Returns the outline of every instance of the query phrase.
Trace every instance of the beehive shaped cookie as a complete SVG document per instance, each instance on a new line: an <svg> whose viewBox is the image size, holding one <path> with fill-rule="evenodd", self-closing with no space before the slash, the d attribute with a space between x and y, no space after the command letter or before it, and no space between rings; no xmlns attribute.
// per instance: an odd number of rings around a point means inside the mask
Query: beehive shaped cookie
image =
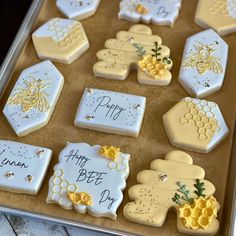
<svg viewBox="0 0 236 236"><path fill-rule="evenodd" d="M219 210L219 204L213 196L215 192L215 187L211 182L204 180L205 172L202 168L193 164L192 157L186 153L181 151L172 151L167 154L164 160L160 159L157 159L152 162L150 170L145 170L140 172L137 177L138 185L132 186L129 190L129 196L132 201L126 204L124 208L124 215L126 219L138 223L150 226L161 227L164 223L166 219L168 211L172 208L176 209L177 219L177 228L179 232L194 235L215 235L217 232L219 227L219 223L217 219L217 213Z"/></svg>
<svg viewBox="0 0 236 236"><path fill-rule="evenodd" d="M120 3L120 10L118 15L119 19L123 19L128 20L134 22L138 22L151 23L157 25L166 25L173 26L175 21L179 14L179 11L181 7L181 4L182 0L122 0Z"/></svg>
<svg viewBox="0 0 236 236"><path fill-rule="evenodd" d="M124 80L127 78L131 70L135 69L138 71L137 78L139 83L151 85L167 85L170 83L172 76L170 72L172 66L172 62L169 57L170 53L170 49L162 44L162 40L158 35L153 35L151 29L144 25L138 24L133 26L127 31L122 31L118 32L115 39L110 39L105 42L105 49L99 51L97 54L99 61L95 64L93 68L95 76L109 79Z"/></svg>
<svg viewBox="0 0 236 236"><path fill-rule="evenodd" d="M50 60L62 63L69 64L78 58L85 52L86 52L89 47L89 43L83 27L81 23L77 21L69 19L56 18L51 19L40 27L33 33L32 37L35 48L40 59L50 59Z"/></svg>
<svg viewBox="0 0 236 236"><path fill-rule="evenodd" d="M207 28L206 29L210 27L217 31L219 35L226 35L232 33L236 31L236 1L234 0L199 0L198 6L196 11L195 20L196 23L203 28Z"/></svg>

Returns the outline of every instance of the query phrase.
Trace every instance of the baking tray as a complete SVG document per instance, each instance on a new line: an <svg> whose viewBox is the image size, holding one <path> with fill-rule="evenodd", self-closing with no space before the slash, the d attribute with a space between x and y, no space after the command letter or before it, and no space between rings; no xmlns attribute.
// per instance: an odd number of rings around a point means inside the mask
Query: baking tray
<svg viewBox="0 0 236 236"><path fill-rule="evenodd" d="M170 212L163 227L159 228L136 224L125 220L122 213L124 205L129 201L128 194L128 188L136 183L136 176L139 171L149 168L151 161L157 158L162 158L169 151L174 149L168 141L161 119L163 114L187 94L177 81L183 50L186 38L202 30L194 22L194 15L198 0L189 1L185 0L174 28L151 26L153 33L161 36L164 44L171 48L171 57L175 63L172 70L173 80L169 86L163 87L147 86L138 84L136 80L136 72L132 72L126 81L110 81L102 79L95 79L92 70L93 64L97 61L96 52L104 47L105 40L115 37L117 30L127 30L132 24L131 22L123 21L117 19L119 0L103 0L95 15L82 21L84 27L90 42L90 49L79 59L70 65L55 64L65 77L65 86L54 113L47 127L41 129L23 138L17 138L1 112L0 117L0 139L8 139L51 148L54 154L48 173L40 193L36 196L31 196L0 191L0 210L8 213L33 217L119 235L147 235L174 236L182 235L176 231L176 218L174 213ZM62 210L58 205L47 205L45 201L48 189L48 180L53 172L53 167L58 161L58 154L65 145L66 141L96 144L120 146L123 152L131 153L132 157L130 163L131 171L128 179L123 202L118 211L118 216L116 221L103 218L95 218L88 215L81 215L73 211ZM236 73L236 57L232 54L236 51L235 34L223 37L230 46L228 67L223 88L219 91L211 95L207 99L218 103L230 129L230 135L208 155L189 152L194 158L194 163L206 169L206 179L214 183L217 190L215 195L221 204L221 210L219 216L221 227L218 235L227 236L234 236L236 201L236 139L233 135L235 123L236 99L236 81L234 77ZM117 91L140 95L147 97L147 108L141 132L138 138L132 138L75 128L73 122L77 107L85 87L91 87ZM0 70L0 89L2 97L0 104L1 111L21 71L27 67L40 61L37 56L31 40L31 32L51 17L62 16L55 6L55 1L49 0L34 0Z"/></svg>

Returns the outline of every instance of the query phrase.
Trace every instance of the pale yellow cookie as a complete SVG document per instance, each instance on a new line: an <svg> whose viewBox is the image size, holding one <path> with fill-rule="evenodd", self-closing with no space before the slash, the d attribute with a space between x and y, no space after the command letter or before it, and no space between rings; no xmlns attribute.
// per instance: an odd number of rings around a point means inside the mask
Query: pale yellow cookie
<svg viewBox="0 0 236 236"><path fill-rule="evenodd" d="M232 33L236 31L236 1L234 0L199 0L198 6L196 12L195 18L195 22L200 26L204 28L208 29L209 27L214 29L220 35L226 35Z"/></svg>
<svg viewBox="0 0 236 236"><path fill-rule="evenodd" d="M130 71L135 69L138 71L137 75L137 79L139 83L151 85L167 85L170 83L172 76L170 72L172 66L172 62L169 58L170 53L170 49L162 44L162 40L159 36L153 35L150 28L142 24L132 25L128 31L122 31L118 32L115 39L108 39L105 43L105 49L98 51L97 55L99 62L95 63L93 68L95 76L109 79L124 80L128 77Z"/></svg>
<svg viewBox="0 0 236 236"><path fill-rule="evenodd" d="M219 223L217 219L217 213L220 208L219 204L213 196L215 192L215 187L211 182L204 180L205 172L201 167L192 164L193 162L191 156L184 152L176 150L168 153L163 160L158 158L151 163L151 169L142 171L137 176L138 185L132 186L129 190L129 196L132 201L126 204L123 211L126 219L138 223L150 226L160 227L164 224L168 211L172 208L176 210L177 218L177 229L179 232L193 235L215 235L218 231L219 227Z"/></svg>

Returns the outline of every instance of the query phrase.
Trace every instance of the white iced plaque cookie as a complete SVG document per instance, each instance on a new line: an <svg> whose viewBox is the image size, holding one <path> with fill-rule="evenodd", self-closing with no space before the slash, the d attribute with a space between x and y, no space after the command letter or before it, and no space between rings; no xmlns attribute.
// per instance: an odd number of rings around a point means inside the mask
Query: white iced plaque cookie
<svg viewBox="0 0 236 236"><path fill-rule="evenodd" d="M120 3L120 10L118 15L119 19L123 19L128 20L134 22L143 22L148 24L151 23L157 25L166 25L173 26L176 19L177 19L181 5L182 0L122 0Z"/></svg>
<svg viewBox="0 0 236 236"><path fill-rule="evenodd" d="M35 31L32 36L33 42L39 58L44 59L49 59L53 61L69 64L78 58L85 52L86 52L89 47L89 43L86 35L82 25L80 22L74 20L58 18L53 18L44 24Z"/></svg>
<svg viewBox="0 0 236 236"><path fill-rule="evenodd" d="M49 190L47 199L47 203L53 203L58 204L65 209L69 210L73 209L82 214L87 212L96 217L107 217L112 219L116 219L116 212L123 199L123 195L122 190L124 190L126 186L126 180L129 174L129 163L130 155L120 152L120 149L112 146L91 146L85 143L68 143L66 147L61 152L59 158L59 163L54 168L54 173L49 182Z"/></svg>
<svg viewBox="0 0 236 236"><path fill-rule="evenodd" d="M173 107L163 116L163 120L166 132L172 145L188 150L204 153L208 153L227 136L229 131L219 108L216 103L203 100L186 97L179 102Z"/></svg>
<svg viewBox="0 0 236 236"><path fill-rule="evenodd" d="M216 32L211 29L198 33L188 38L186 42L179 76L179 81L186 90L191 96L201 98L206 96L220 89L222 86L225 74L227 64L228 52L228 46L225 42Z"/></svg>
<svg viewBox="0 0 236 236"><path fill-rule="evenodd" d="M96 89L86 88L80 102L74 122L75 126L103 132L130 136L137 137L140 131L144 115L146 102L146 98L145 97L128 94Z"/></svg>
<svg viewBox="0 0 236 236"><path fill-rule="evenodd" d="M162 44L162 39L156 35L152 35L152 32L150 28L144 25L139 24L131 26L128 31L122 31L118 32L115 39L110 39L105 42L106 49L100 50L97 54L99 61L95 64L93 68L95 76L104 78L121 80L125 80L128 76L131 70L135 69L138 71L137 78L139 83L151 85L167 85L170 83L172 76L170 72L173 63L169 57L170 55L170 49Z"/></svg>
<svg viewBox="0 0 236 236"><path fill-rule="evenodd" d="M56 3L56 4L59 9L66 17L78 20L81 20L89 17L95 14L96 11L99 5L101 0L80 0L82 1L74 0L57 0Z"/></svg>
<svg viewBox="0 0 236 236"><path fill-rule="evenodd" d="M138 185L132 186L129 190L129 196L132 201L126 204L124 208L124 215L126 219L141 224L157 227L163 226L167 216L168 211L173 208L176 210L177 218L177 230L181 233L193 235L214 235L218 232L219 226L219 222L217 216L220 206L214 196L215 190L215 186L210 182L204 179L205 175L205 171L199 166L193 164L192 157L186 153L181 151L172 151L167 154L164 160L160 159L157 159L152 162L150 170L144 170L139 173L137 177Z"/></svg>
<svg viewBox="0 0 236 236"><path fill-rule="evenodd" d="M51 158L53 152L49 149L45 148L16 142L0 140L0 189L3 190L13 192L31 194L37 194L41 186L49 165Z"/></svg>
<svg viewBox="0 0 236 236"><path fill-rule="evenodd" d="M196 24L197 24L203 28L213 28L220 35L226 35L231 33L236 32L236 1L234 0L199 0L199 1L196 12L195 19Z"/></svg>
<svg viewBox="0 0 236 236"><path fill-rule="evenodd" d="M4 108L3 113L18 136L23 136L28 134L34 131L39 129L47 124L53 112L58 100L62 90L64 82L64 78L54 65L49 61L43 61L28 68L23 71L17 81L12 91Z"/></svg>

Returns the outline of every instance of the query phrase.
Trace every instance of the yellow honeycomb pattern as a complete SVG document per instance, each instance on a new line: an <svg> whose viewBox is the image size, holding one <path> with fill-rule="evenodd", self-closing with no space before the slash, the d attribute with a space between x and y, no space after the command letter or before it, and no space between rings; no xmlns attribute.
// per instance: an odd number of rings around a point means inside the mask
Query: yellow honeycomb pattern
<svg viewBox="0 0 236 236"><path fill-rule="evenodd" d="M117 170L119 172L127 172L128 168L128 159L123 157L121 153L114 161L109 161L108 163L108 167L112 170Z"/></svg>
<svg viewBox="0 0 236 236"><path fill-rule="evenodd" d="M201 141L208 141L215 133L220 131L220 128L219 123L215 116L214 112L211 110L216 107L216 104L212 102L209 102L205 100L198 100L190 98L188 98L184 100L189 111L180 119L180 123L183 125L193 124L197 129L198 135L198 139Z"/></svg>
<svg viewBox="0 0 236 236"><path fill-rule="evenodd" d="M81 26L78 22L73 22L66 27L63 27L61 23L62 20L56 18L56 19L51 20L48 24L48 30L53 33L53 36L51 38L55 43L59 43L57 44L62 48L66 48L68 47L76 41L83 41L84 39L84 35L83 30Z"/></svg>
<svg viewBox="0 0 236 236"><path fill-rule="evenodd" d="M227 17L229 16L229 12L227 6L227 0L216 0L213 4L209 9L210 13L214 15L215 14L220 14L224 16L228 16Z"/></svg>
<svg viewBox="0 0 236 236"><path fill-rule="evenodd" d="M76 184L72 184L62 178L64 174L63 170L59 169L57 169L54 173L51 179L50 180L49 186L51 191L51 198L52 200L57 202L61 205L70 205L72 204L70 199L68 197L68 193L71 192L78 192L78 186L77 188Z"/></svg>
<svg viewBox="0 0 236 236"><path fill-rule="evenodd" d="M186 228L189 228L195 230L200 228L205 229L207 229L211 223L213 219L217 217L216 199L212 196L208 198L201 197L194 199L194 203L192 204L185 204L181 207L179 209L179 216L183 221L184 224Z"/></svg>

